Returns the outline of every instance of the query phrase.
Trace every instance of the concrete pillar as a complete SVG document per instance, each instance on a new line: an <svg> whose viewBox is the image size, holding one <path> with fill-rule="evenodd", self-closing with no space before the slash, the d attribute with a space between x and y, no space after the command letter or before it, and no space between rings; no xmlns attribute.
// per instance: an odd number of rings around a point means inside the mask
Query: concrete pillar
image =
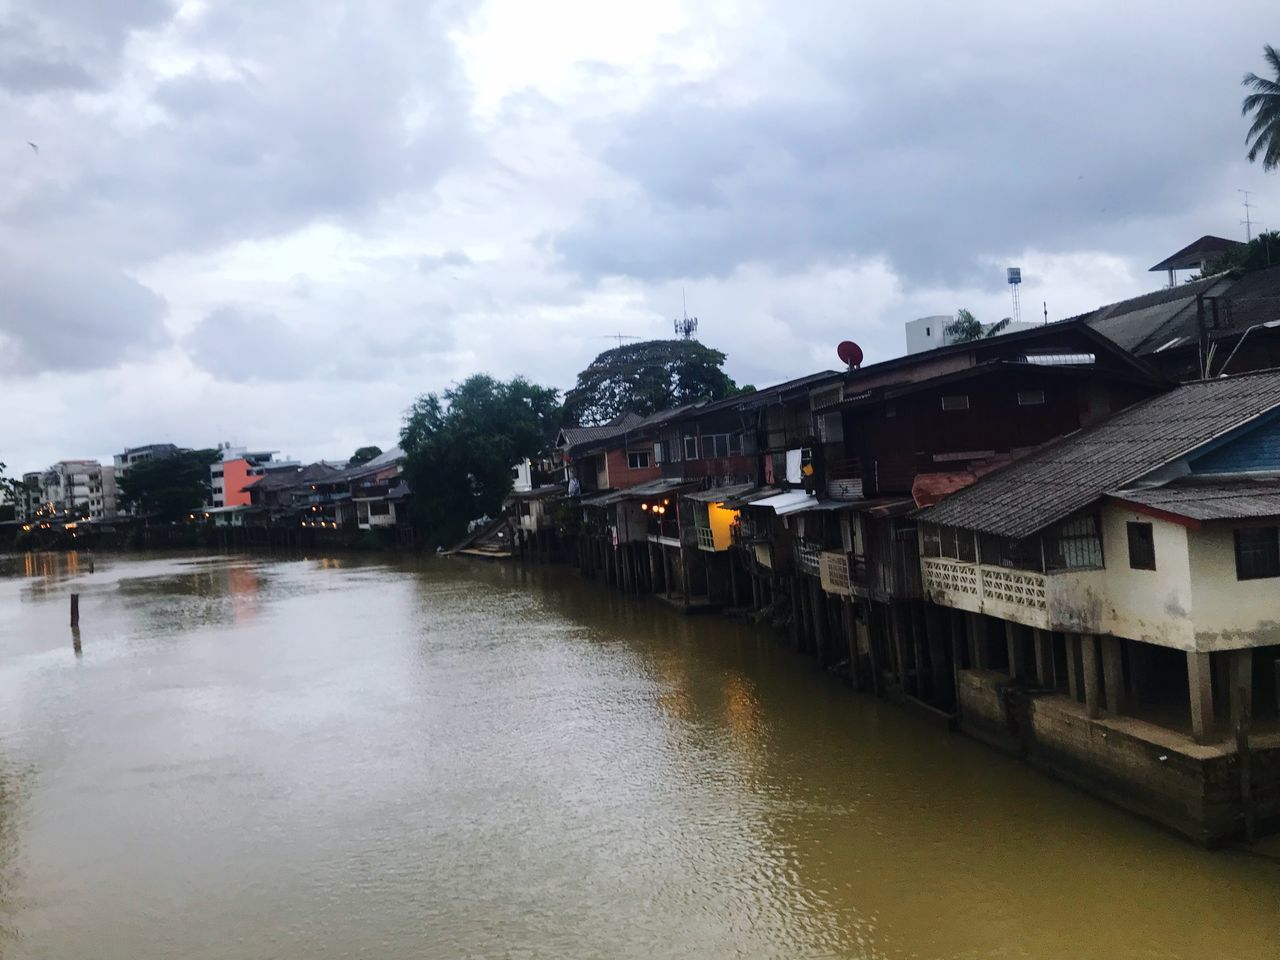
<svg viewBox="0 0 1280 960"><path fill-rule="evenodd" d="M1084 689L1087 714L1090 718L1100 717L1102 706L1102 695L1099 670L1098 640L1095 634L1082 634L1080 637L1081 647Z"/></svg>
<svg viewBox="0 0 1280 960"><path fill-rule="evenodd" d="M1066 647L1067 677L1069 697L1074 701L1080 702L1082 686L1081 681L1080 652L1081 644L1079 635L1074 633L1065 633Z"/></svg>
<svg viewBox="0 0 1280 960"><path fill-rule="evenodd" d="M1230 651L1228 655L1230 659L1230 675L1231 679L1230 698L1230 713L1232 728L1236 727L1245 711L1252 715L1252 667L1253 653L1252 649Z"/></svg>
<svg viewBox="0 0 1280 960"><path fill-rule="evenodd" d="M1212 682L1210 664L1210 654L1191 651L1186 654L1190 703L1191 722L1194 738L1201 743L1208 743L1213 731L1213 718L1214 714Z"/></svg>
<svg viewBox="0 0 1280 960"><path fill-rule="evenodd" d="M1027 674L1021 634L1021 625L1007 621L1002 621L1006 642L1009 675L1012 680L1019 681L1025 680Z"/></svg>
<svg viewBox="0 0 1280 960"><path fill-rule="evenodd" d="M1042 629L1033 629L1035 657L1035 669L1038 685L1042 688L1053 688L1055 684L1053 661L1052 636L1050 632Z"/></svg>
<svg viewBox="0 0 1280 960"><path fill-rule="evenodd" d="M856 623L854 617L852 600L848 597L841 597L841 624L848 651L850 681L855 690L861 688L859 672L859 658Z"/></svg>
<svg viewBox="0 0 1280 960"><path fill-rule="evenodd" d="M951 673L947 663L947 645L943 630L943 619L941 610L933 603L923 602L924 631L927 643L931 682L931 702L942 709L950 703Z"/></svg>
<svg viewBox="0 0 1280 960"><path fill-rule="evenodd" d="M788 577L789 583L792 615L791 620L791 641L794 648L799 649L801 633L803 626L803 610L800 595L795 577Z"/></svg>
<svg viewBox="0 0 1280 960"><path fill-rule="evenodd" d="M1106 701L1107 709L1114 714L1123 714L1127 708L1128 700L1124 682L1121 640L1113 636L1105 635L1100 637Z"/></svg>

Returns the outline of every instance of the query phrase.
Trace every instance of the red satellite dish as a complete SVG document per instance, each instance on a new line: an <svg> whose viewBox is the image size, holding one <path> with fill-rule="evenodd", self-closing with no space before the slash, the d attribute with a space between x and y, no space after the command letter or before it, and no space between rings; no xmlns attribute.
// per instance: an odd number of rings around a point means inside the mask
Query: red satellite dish
<svg viewBox="0 0 1280 960"><path fill-rule="evenodd" d="M837 353L840 360L850 367L856 368L860 366L864 358L863 350L855 343L847 340L840 343L837 348Z"/></svg>

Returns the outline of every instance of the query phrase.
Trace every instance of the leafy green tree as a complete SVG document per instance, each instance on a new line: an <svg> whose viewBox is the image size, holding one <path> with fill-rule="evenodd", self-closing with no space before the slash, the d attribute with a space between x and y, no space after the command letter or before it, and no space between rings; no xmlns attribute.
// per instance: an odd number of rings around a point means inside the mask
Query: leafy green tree
<svg viewBox="0 0 1280 960"><path fill-rule="evenodd" d="M382 449L375 445L359 447L353 454L348 462L348 466L357 466L368 462L383 454Z"/></svg>
<svg viewBox="0 0 1280 960"><path fill-rule="evenodd" d="M1245 137L1249 148L1247 158L1254 163L1261 154L1264 172L1280 167L1280 52L1268 43L1264 48L1264 56L1274 74L1274 78L1260 77L1252 72L1246 73L1242 80L1242 85L1253 91L1242 100L1242 117L1253 113L1253 122Z"/></svg>
<svg viewBox="0 0 1280 960"><path fill-rule="evenodd" d="M1280 231L1269 231L1261 234L1248 243L1240 245L1224 253L1207 264L1202 272L1192 275L1187 282L1192 282L1210 276L1228 271L1235 271L1245 273L1280 265Z"/></svg>
<svg viewBox="0 0 1280 960"><path fill-rule="evenodd" d="M13 520L16 514L16 505L27 496L27 486L21 478L11 477L6 476L7 464L0 462L0 521Z"/></svg>
<svg viewBox="0 0 1280 960"><path fill-rule="evenodd" d="M180 521L193 511L203 510L211 491L210 465L219 459L219 451L207 450L179 451L169 456L143 461L132 465L117 478L120 504L127 509L134 508L143 515L162 522Z"/></svg>
<svg viewBox="0 0 1280 960"><path fill-rule="evenodd" d="M1000 333L1012 322L1012 318L1005 318L984 330L982 323L976 319L969 310L962 308L957 311L956 318L943 329L950 343L965 343L996 336Z"/></svg>
<svg viewBox="0 0 1280 960"><path fill-rule="evenodd" d="M694 340L655 340L620 346L601 353L578 375L576 385L566 395L564 416L567 424L589 425L605 423L628 411L645 416L673 407L695 402L717 400L733 394L737 389L732 379L722 371L725 355Z"/></svg>
<svg viewBox="0 0 1280 960"><path fill-rule="evenodd" d="M550 444L559 425L559 391L531 383L520 376L506 383L487 375L475 375L446 391L419 396L406 415L399 440L406 456L403 472L413 494L414 519L430 543L448 544L462 536L469 521L485 515L496 516L512 485L511 467L523 458L536 455Z"/></svg>

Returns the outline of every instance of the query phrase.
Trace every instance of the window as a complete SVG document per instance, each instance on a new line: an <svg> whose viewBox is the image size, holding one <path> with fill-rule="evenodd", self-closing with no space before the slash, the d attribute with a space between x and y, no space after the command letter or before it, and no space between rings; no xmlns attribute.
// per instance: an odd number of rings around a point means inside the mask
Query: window
<svg viewBox="0 0 1280 960"><path fill-rule="evenodd" d="M886 418L892 418L896 417L896 403L888 402L884 408L884 414Z"/></svg>
<svg viewBox="0 0 1280 960"><path fill-rule="evenodd" d="M630 451L627 455L629 469L636 470L649 468L650 464L650 455L648 451Z"/></svg>
<svg viewBox="0 0 1280 960"><path fill-rule="evenodd" d="M1077 569L1100 568L1104 566L1102 544L1096 517L1092 515L1065 522L1051 535L1046 540L1046 558L1049 569Z"/></svg>
<svg viewBox="0 0 1280 960"><path fill-rule="evenodd" d="M941 397L941 407L943 411L954 411L969 410L969 395L946 395Z"/></svg>
<svg viewBox="0 0 1280 960"><path fill-rule="evenodd" d="M1045 390L1024 390L1017 392L1017 402L1019 406L1043 405L1045 402Z"/></svg>
<svg viewBox="0 0 1280 960"><path fill-rule="evenodd" d="M685 436L683 441L684 449L684 456L686 460L694 460L698 459L698 441L696 436Z"/></svg>
<svg viewBox="0 0 1280 960"><path fill-rule="evenodd" d="M740 455L742 451L742 439L741 434L709 434L702 437L702 451L704 459L721 459L731 456Z"/></svg>
<svg viewBox="0 0 1280 960"><path fill-rule="evenodd" d="M1145 570L1155 570L1156 566L1154 553L1153 524L1144 522L1129 522L1126 524L1130 567L1134 569Z"/></svg>
<svg viewBox="0 0 1280 960"><path fill-rule="evenodd" d="M661 441L655 443L653 449L653 463L660 464L664 462L664 445Z"/></svg>
<svg viewBox="0 0 1280 960"><path fill-rule="evenodd" d="M385 501L374 501L369 504L369 512L370 516L390 516L390 504Z"/></svg>
<svg viewBox="0 0 1280 960"><path fill-rule="evenodd" d="M1280 528L1275 527L1240 528L1234 531L1237 574L1238 580L1245 580L1280 577Z"/></svg>

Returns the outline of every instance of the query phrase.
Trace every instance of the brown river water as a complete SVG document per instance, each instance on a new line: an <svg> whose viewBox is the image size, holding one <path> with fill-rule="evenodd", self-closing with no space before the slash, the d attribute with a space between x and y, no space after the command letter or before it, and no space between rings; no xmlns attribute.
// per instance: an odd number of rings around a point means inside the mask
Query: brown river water
<svg viewBox="0 0 1280 960"><path fill-rule="evenodd" d="M0 956L7 958L221 958L629 958L676 957L1035 958L1280 958L1280 862L1234 851L1205 852L985 748L846 688L755 625L712 617L684 618L654 601L624 598L561 569L525 569L459 560L227 557L115 558L45 556L0 558ZM67 623L69 592L81 593L80 654Z"/></svg>

